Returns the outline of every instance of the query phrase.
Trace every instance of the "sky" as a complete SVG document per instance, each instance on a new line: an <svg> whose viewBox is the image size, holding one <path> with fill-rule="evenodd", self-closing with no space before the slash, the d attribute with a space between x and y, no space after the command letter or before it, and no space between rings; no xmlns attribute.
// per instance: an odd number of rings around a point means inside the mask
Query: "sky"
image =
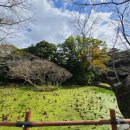
<svg viewBox="0 0 130 130"><path fill-rule="evenodd" d="M77 30L74 19L72 16L79 16L79 13L82 18L88 17L87 16L89 11L87 9L86 12L80 12L76 9L78 8L72 8L71 4L66 3L61 0L32 0L31 4L30 15L31 13L35 21L30 22L28 26L23 27L20 31L15 34L15 37L9 38L5 41L7 42L15 45L20 48L24 48L30 46L31 44L35 44L41 41L45 40L51 43L59 44L64 42L66 38L70 36L71 35L80 35L81 33ZM109 48L113 46L114 39L115 40L113 36L115 36L115 30L116 28L114 24L111 24L117 22L113 20L111 20L112 16L112 12L109 10L105 10L103 9L99 11L93 10L94 14L90 20L89 19L88 24L86 27L86 31L96 18L97 22L93 27L91 34L92 37L97 38L104 41L108 44Z"/></svg>

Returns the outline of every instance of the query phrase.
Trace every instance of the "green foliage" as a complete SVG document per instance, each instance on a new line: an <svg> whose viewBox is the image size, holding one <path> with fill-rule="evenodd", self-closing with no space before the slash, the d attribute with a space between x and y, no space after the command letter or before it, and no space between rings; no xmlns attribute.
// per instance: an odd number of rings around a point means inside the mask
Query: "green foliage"
<svg viewBox="0 0 130 130"><path fill-rule="evenodd" d="M28 59L31 65L33 60L39 58L43 60L44 59L50 60L51 61L65 68L70 71L73 75L74 76L70 79L66 81L67 83L85 85L89 84L93 84L99 80L98 75L102 72L107 71L107 69L106 64L109 58L107 54L107 45L103 42L100 40L92 38L85 38L78 36L75 37L71 36L67 38L63 44L56 45L48 42L47 41L43 41L24 49L19 49L11 45L1 46L0 46L4 52L5 55L5 49L7 53L8 51L8 56L7 54L5 58L4 56L4 63L10 60L17 63L19 59L19 61L23 61L24 62L19 64L20 67L20 64L23 65L23 69L28 68L31 72L29 65L24 65L23 63L25 63L24 61L28 61ZM35 79L37 79L38 75L36 76ZM57 75L59 75L58 73L57 71ZM3 62L2 59L1 62ZM51 66L50 71L52 67ZM52 71L51 74L52 76Z"/></svg>
<svg viewBox="0 0 130 130"><path fill-rule="evenodd" d="M39 56L41 58L47 59L53 61L55 57L57 49L56 45L54 44L48 43L47 41L43 41L38 43L34 46L35 45L33 45L27 48L27 50L28 52L33 54L34 55Z"/></svg>
<svg viewBox="0 0 130 130"><path fill-rule="evenodd" d="M95 77L97 77L100 71L107 71L107 68L105 64L106 64L109 58L109 57L107 54L107 45L103 42L100 40L92 38L88 38L82 39L84 38L77 36L78 37L73 37L71 36L67 38L64 43L59 45L58 48L58 54L57 63L63 66L70 71L73 75L73 76L70 81L75 84L93 84L95 80L99 80Z"/></svg>

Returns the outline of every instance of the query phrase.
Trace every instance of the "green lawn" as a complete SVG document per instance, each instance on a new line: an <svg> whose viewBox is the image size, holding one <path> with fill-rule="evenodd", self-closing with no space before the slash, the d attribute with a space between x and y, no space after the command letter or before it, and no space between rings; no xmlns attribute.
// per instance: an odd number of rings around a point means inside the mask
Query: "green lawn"
<svg viewBox="0 0 130 130"><path fill-rule="evenodd" d="M6 87L4 88L0 87L0 117L2 117L2 114L7 115L8 115L8 120L13 121L24 121L25 111L29 108L31 108L32 112L32 116L31 120L34 121L54 121L75 120L84 120L105 119L109 119L109 108L114 108L119 113L116 115L120 115L116 102L114 95L110 90L106 90L102 88L92 87L91 86L87 87L83 86L83 87L74 88L74 87L61 88L61 89L51 92L36 92L29 89L26 89L26 87L15 87L17 88L11 87L13 88ZM33 130L95 130L109 130L111 126L67 126L65 127L48 127L30 128ZM0 130L19 130L22 128L9 127L11 128L5 127L0 127ZM1 122L3 118L0 118Z"/></svg>

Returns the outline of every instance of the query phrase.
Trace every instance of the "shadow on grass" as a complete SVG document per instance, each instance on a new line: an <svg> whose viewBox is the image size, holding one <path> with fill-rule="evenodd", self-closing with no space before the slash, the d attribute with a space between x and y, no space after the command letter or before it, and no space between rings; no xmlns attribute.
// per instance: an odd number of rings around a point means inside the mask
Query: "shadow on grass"
<svg viewBox="0 0 130 130"><path fill-rule="evenodd" d="M100 83L96 85L86 85L88 86L82 85L69 85L63 86L65 85L61 86L61 89L71 89L85 87L95 87L104 89L108 90L112 90L111 86L107 84L103 83Z"/></svg>
<svg viewBox="0 0 130 130"><path fill-rule="evenodd" d="M2 84L4 85L0 85L0 89L4 89L9 88L15 89L13 88L18 89L28 91L43 92L56 91L59 89L63 90L68 89L75 89L84 88L82 87L90 88L94 89L97 88L97 92L98 91L100 91L100 90L98 90L99 87L101 89L101 91L105 91L105 90L108 91L108 90L111 91L112 91L111 87L106 84L99 84L95 86L92 86L88 85L90 86L76 85L69 85L56 87L54 85L52 89L52 86L50 89L49 87L44 85L38 86L40 88L36 89L37 88L31 85L19 84ZM55 88L57 89L54 89Z"/></svg>
<svg viewBox="0 0 130 130"><path fill-rule="evenodd" d="M8 84L0 84L0 89L3 89L12 88L15 89L13 88L18 89L27 90L31 90L35 87L34 86L21 84L12 84L6 83Z"/></svg>
<svg viewBox="0 0 130 130"><path fill-rule="evenodd" d="M18 84L7 84L9 85L5 84L7 85L3 84L5 85L0 85L0 89L9 89L7 88L12 89L10 88L15 89L16 89L24 91L28 91L41 92L49 92L54 91L60 89L56 86L47 85L43 85L37 86L37 87L32 85Z"/></svg>
<svg viewBox="0 0 130 130"><path fill-rule="evenodd" d="M94 87L101 88L107 90L111 90L112 92L112 88L110 87L109 87L102 85L98 84L100 85L98 85Z"/></svg>

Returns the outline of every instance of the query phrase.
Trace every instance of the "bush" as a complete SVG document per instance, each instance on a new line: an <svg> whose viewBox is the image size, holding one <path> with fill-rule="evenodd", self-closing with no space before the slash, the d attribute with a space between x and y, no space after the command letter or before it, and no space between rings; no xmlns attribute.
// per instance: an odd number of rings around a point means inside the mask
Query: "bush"
<svg viewBox="0 0 130 130"><path fill-rule="evenodd" d="M31 60L27 59L20 59L18 60L10 60L7 65L9 69L9 75L11 79L20 79L25 81L26 82L36 86L38 84L42 83L48 85L48 84L55 85L60 84L66 80L67 79L71 77L71 75L67 70L63 68L58 66L55 64L51 62L46 60L36 59Z"/></svg>

